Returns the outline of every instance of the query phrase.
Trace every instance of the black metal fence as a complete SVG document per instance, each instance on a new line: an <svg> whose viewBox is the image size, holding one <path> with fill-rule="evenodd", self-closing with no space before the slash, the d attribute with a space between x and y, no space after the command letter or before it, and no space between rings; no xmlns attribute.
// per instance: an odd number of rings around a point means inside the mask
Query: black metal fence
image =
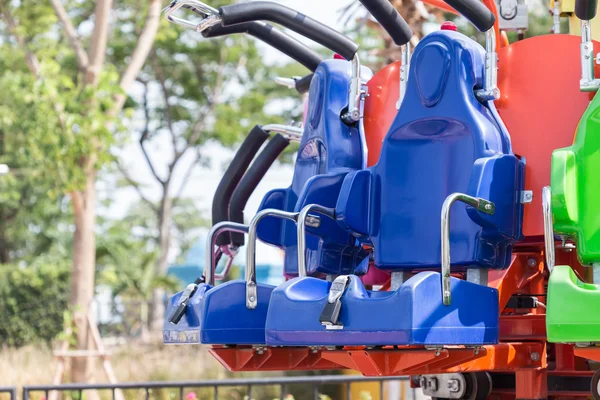
<svg viewBox="0 0 600 400"><path fill-rule="evenodd" d="M16 387L4 387L0 386L0 399L4 400L6 399L13 400L17 400L17 391Z"/></svg>
<svg viewBox="0 0 600 400"><path fill-rule="evenodd" d="M85 391L95 391L104 392L107 396L101 395L102 399L110 398L117 400L124 398L123 392L132 390L138 392L135 398L149 400L153 399L186 400L201 400L206 399L237 398L249 400L274 399L272 390L268 395L255 393L260 388L270 387L279 394L278 398L282 400L290 398L297 400L311 399L316 400L326 399L339 400L363 400L358 398L352 398L352 384L367 382L374 382L379 383L378 388L375 393L365 394L365 398L378 397L383 400L384 382L389 381L407 381L408 377L372 377L333 375L284 377L271 377L213 380L170 382L156 382L109 384L66 384L54 386L50 385L35 385L23 387L22 400L36 400L41 399L48 400L51 393L56 392L67 394L73 399L81 400ZM335 396L323 396L321 389L326 386L337 386L339 395ZM189 392L190 389L197 389L212 390L210 397L205 393L198 397L195 392ZM224 393L225 388L236 388L243 388L234 396ZM301 396L297 397L290 388L296 385L303 388ZM5 388L7 393L11 393L10 400L16 400L16 393L14 388Z"/></svg>

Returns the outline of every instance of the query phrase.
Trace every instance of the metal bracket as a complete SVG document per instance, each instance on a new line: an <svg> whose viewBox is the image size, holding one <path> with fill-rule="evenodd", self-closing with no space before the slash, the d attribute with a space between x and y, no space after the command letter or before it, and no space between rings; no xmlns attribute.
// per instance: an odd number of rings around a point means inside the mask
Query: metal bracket
<svg viewBox="0 0 600 400"><path fill-rule="evenodd" d="M362 92L361 69L360 60L358 54L355 54L351 62L352 68L352 74L349 92L349 96L348 111L341 118L347 123L353 123L358 122L361 118L361 106Z"/></svg>
<svg viewBox="0 0 600 400"><path fill-rule="evenodd" d="M437 398L460 399L466 394L467 388L467 383L464 375L460 373L449 373L451 374L428 375L422 375L420 378L420 385L425 396L429 396Z"/></svg>
<svg viewBox="0 0 600 400"><path fill-rule="evenodd" d="M523 204L527 204L532 202L534 197L533 192L532 190L524 190L520 192L521 196L520 197L520 202Z"/></svg>
<svg viewBox="0 0 600 400"><path fill-rule="evenodd" d="M486 32L486 42L485 65L484 87L476 92L476 96L481 102L497 100L500 98L500 91L497 85L498 77L498 56L496 52L496 37L493 27Z"/></svg>
<svg viewBox="0 0 600 400"><path fill-rule="evenodd" d="M405 95L407 87L410 64L410 42L409 42L402 46L401 53L400 78L399 98L396 105L396 109L399 109Z"/></svg>
<svg viewBox="0 0 600 400"><path fill-rule="evenodd" d="M596 59L594 56L594 49L591 37L591 30L590 21L581 20L581 37L582 41L580 47L581 76L580 85L580 90L584 92L592 92L597 91L600 86L600 80L594 78L594 63Z"/></svg>

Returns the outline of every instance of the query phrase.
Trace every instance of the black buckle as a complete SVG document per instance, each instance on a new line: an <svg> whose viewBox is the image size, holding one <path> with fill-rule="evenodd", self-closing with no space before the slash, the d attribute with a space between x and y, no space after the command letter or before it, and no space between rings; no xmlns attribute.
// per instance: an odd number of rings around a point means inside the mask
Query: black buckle
<svg viewBox="0 0 600 400"><path fill-rule="evenodd" d="M341 312L342 303L341 302L341 298L345 291L350 281L350 276L344 275L336 278L331 285L327 302L320 315L319 322L328 329L343 329L343 325L339 324L339 320Z"/></svg>

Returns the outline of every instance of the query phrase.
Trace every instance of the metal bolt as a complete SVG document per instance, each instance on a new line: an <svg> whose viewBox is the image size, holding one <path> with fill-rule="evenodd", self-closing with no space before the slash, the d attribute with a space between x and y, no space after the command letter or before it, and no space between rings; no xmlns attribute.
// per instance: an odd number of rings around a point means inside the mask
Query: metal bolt
<svg viewBox="0 0 600 400"><path fill-rule="evenodd" d="M531 360L535 361L539 361L540 359L540 354L537 352L532 352L530 356Z"/></svg>
<svg viewBox="0 0 600 400"><path fill-rule="evenodd" d="M447 383L447 387L450 393L456 393L460 391L460 381L457 379L449 379Z"/></svg>
<svg viewBox="0 0 600 400"><path fill-rule="evenodd" d="M255 301L255 297L254 296L250 296L249 299L252 303L253 302Z"/></svg>
<svg viewBox="0 0 600 400"><path fill-rule="evenodd" d="M437 378L433 377L429 379L427 383L427 387L434 392L438 390L438 382Z"/></svg>
<svg viewBox="0 0 600 400"><path fill-rule="evenodd" d="M490 204L486 204L485 207L486 210L490 210L492 209L492 205Z"/></svg>
<svg viewBox="0 0 600 400"><path fill-rule="evenodd" d="M536 267L537 263L536 259L532 258L528 258L527 263L528 266L534 268L532 267Z"/></svg>

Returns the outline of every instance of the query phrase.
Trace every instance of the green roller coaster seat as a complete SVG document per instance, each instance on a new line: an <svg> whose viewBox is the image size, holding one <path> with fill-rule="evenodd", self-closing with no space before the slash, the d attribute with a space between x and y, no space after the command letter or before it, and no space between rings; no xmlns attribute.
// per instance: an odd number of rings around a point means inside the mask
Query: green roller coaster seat
<svg viewBox="0 0 600 400"><path fill-rule="evenodd" d="M573 146L553 151L551 173L552 207L555 233L572 238L576 243L578 260L583 265L590 265L600 262L600 94L596 94L584 114L578 126ZM548 285L547 328L548 341L565 343L582 342L600 342L600 286L580 281L570 266L556 266L552 272Z"/></svg>
<svg viewBox="0 0 600 400"><path fill-rule="evenodd" d="M549 342L560 343L595 342L600 341L600 311L598 307L600 303L600 291L597 285L581 282L570 266L556 266L551 274L548 285L548 297L546 323L547 329L547 338Z"/></svg>

